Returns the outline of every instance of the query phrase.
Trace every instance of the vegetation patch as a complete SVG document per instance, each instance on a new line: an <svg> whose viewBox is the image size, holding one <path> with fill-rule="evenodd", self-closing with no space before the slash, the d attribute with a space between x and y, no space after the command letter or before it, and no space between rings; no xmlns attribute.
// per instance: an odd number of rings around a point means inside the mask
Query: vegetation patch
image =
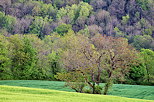
<svg viewBox="0 0 154 102"><path fill-rule="evenodd" d="M109 90L109 95L119 96L123 97L134 98L145 99L150 100L154 100L154 86L150 86L134 85L128 85L118 84L114 84L112 88L112 89ZM44 89L48 89L61 91L74 92L74 90L69 88L70 87L64 87L65 83L64 82L54 81L47 81L31 80L6 80L4 81L0 81L0 85L18 86L23 87L35 88ZM104 84L99 85L103 87Z"/></svg>
<svg viewBox="0 0 154 102"><path fill-rule="evenodd" d="M58 102L91 102L154 102L149 100L134 99L119 97L113 96L95 95L89 94L77 93L67 92L52 90L43 89L27 88L23 87L5 86L1 85L0 88L0 101L3 102L22 102L20 101L25 102Z"/></svg>

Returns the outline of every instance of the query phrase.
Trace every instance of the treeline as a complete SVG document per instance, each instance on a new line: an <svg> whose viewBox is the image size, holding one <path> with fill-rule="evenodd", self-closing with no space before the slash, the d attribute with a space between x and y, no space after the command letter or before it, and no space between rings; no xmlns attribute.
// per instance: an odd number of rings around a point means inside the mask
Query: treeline
<svg viewBox="0 0 154 102"><path fill-rule="evenodd" d="M142 48L150 49L154 50L154 17L153 19L154 1L152 0L96 0L1 0L0 5L0 32L6 32L12 35L15 34L36 34L39 38L43 39L45 35L50 35L54 32L56 32L56 28L62 24L67 24L71 26L74 32L82 31L88 29L90 35L93 36L96 32L103 35L119 37L124 37L128 39L130 44L131 44L139 50Z"/></svg>
<svg viewBox="0 0 154 102"><path fill-rule="evenodd" d="M50 39L40 40L37 36L33 35L12 35L8 37L1 35L0 36L0 78L1 80L8 79L37 79L44 80L42 79L50 80L54 80L54 76L56 73L56 72L60 70L58 65L58 61L57 61L59 58L54 51L50 50L52 49L52 42L47 40L49 40Z"/></svg>
<svg viewBox="0 0 154 102"><path fill-rule="evenodd" d="M70 70L78 65L82 68L82 64L87 62L83 55L83 50L88 51L84 53L93 55L86 55L92 60L96 60L100 55L101 59L100 60L101 68L107 68L103 65L106 58L102 58L104 56L109 58L112 57L107 54L110 52L104 52L111 50L112 54L121 57L119 60L117 58L115 61L116 65L118 62L119 64L115 66L123 67L124 65L119 66L122 62L120 63L119 61L123 61L129 57L129 61L125 61L126 65L128 62L129 69L127 73L124 73L124 80L120 79L115 81L119 83L142 84L148 84L149 82L153 82L154 72L154 52L149 49L142 49L140 53L134 49L131 51L136 51L135 54L131 59L131 55L135 52L128 52L133 48L127 48L128 44L127 40L122 38L116 38L100 36L98 38L98 35L91 38L86 36L81 33L74 34L72 30L70 30L63 36L58 35L60 34L56 34L52 36L47 36L42 40L38 38L35 34L31 35L22 35L18 34L9 36L0 35L0 80L7 79L36 79L55 80L54 74L55 76L57 73L66 72ZM103 82L105 81L105 75L100 80ZM95 63L94 65L88 64L96 68L93 66L98 64ZM121 56L123 52L126 55ZM108 41L104 42L106 38ZM64 69L68 67L70 69ZM104 41L101 39L105 38ZM99 72L102 73L101 69ZM118 48L114 48L114 46L117 47ZM64 58L64 54L65 56L67 58ZM117 75L122 75L121 73ZM96 42L101 41L103 42Z"/></svg>
<svg viewBox="0 0 154 102"><path fill-rule="evenodd" d="M149 85L154 85L154 51L147 49L141 49L141 53L128 44L128 40L124 38L105 36L98 34L92 37L86 36L81 33L74 33L73 30L69 30L65 35L54 34L53 36L45 36L43 40L39 39L35 34L23 35L17 34L8 36L0 35L0 80L58 80L62 80L68 82L65 84L78 92L85 92L92 93L96 94L101 93L102 87L99 86L99 83L106 83L104 90L104 94L107 94L108 90L112 85L114 83L136 84ZM91 88L87 90L84 89L87 85Z"/></svg>

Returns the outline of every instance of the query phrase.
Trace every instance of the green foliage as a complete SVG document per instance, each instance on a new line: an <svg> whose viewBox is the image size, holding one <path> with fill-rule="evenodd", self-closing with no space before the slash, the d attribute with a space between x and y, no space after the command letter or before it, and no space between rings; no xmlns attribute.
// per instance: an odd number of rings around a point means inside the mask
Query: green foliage
<svg viewBox="0 0 154 102"><path fill-rule="evenodd" d="M145 35L152 35L153 30L149 28L145 29L143 29L145 30L141 32Z"/></svg>
<svg viewBox="0 0 154 102"><path fill-rule="evenodd" d="M54 18L54 17L56 14L57 8L56 8L51 4L46 4L41 1L30 1L30 3L35 4L35 5L32 11L33 16L40 16L44 18L47 17Z"/></svg>
<svg viewBox="0 0 154 102"><path fill-rule="evenodd" d="M88 17L92 11L93 7L92 9L91 5L87 4L89 3L80 2L79 6L78 4L79 8L79 17L83 17L81 16L85 17Z"/></svg>
<svg viewBox="0 0 154 102"><path fill-rule="evenodd" d="M1 21L0 26L1 28L4 27L5 22L4 18L5 20L5 14L2 12L0 12L0 23Z"/></svg>
<svg viewBox="0 0 154 102"><path fill-rule="evenodd" d="M81 73L76 71L76 72L63 73L59 73L55 76L56 78L56 79L64 81L66 81L66 84L65 85L70 87L72 89L76 91L77 92L81 92L79 93L83 92L83 88L87 85L86 84L84 81L84 77Z"/></svg>
<svg viewBox="0 0 154 102"><path fill-rule="evenodd" d="M79 31L78 34L81 34L87 37L90 37L90 33L87 25L86 24L85 28Z"/></svg>
<svg viewBox="0 0 154 102"><path fill-rule="evenodd" d="M138 35L134 36L132 45L135 47L136 47L136 49L140 50L142 48L147 48L145 49L151 48L152 44L151 46L151 41L152 43L153 39L151 36L147 35L139 36L141 35Z"/></svg>
<svg viewBox="0 0 154 102"><path fill-rule="evenodd" d="M149 8L149 6L150 0L136 0L139 5L140 5L143 10L148 10Z"/></svg>
<svg viewBox="0 0 154 102"><path fill-rule="evenodd" d="M73 30L72 29L71 25L67 24L62 24L58 26L55 30L55 32L57 32L60 36L64 36L67 32L68 33L69 30Z"/></svg>
<svg viewBox="0 0 154 102"><path fill-rule="evenodd" d="M64 8L62 7L59 11L58 9L57 16L58 21L59 20L66 16L70 18L72 24L75 23L76 20L82 17L88 17L92 11L93 7L92 9L92 6L87 3L83 2L80 2L78 5L74 4L71 6L67 6Z"/></svg>
<svg viewBox="0 0 154 102"><path fill-rule="evenodd" d="M53 68L55 67L52 66L52 62L50 62L54 60L51 60L50 53L51 55L51 47L53 47L47 44L51 44L49 43L51 42L47 43L43 40L39 39L37 36L33 35L30 35L26 37L30 40L33 47L36 51L37 52L36 55L37 61L34 71L33 69L32 79L41 79L41 80L45 79L49 80L53 79L51 80L55 79L52 77L54 76L52 72L53 72Z"/></svg>
<svg viewBox="0 0 154 102"><path fill-rule="evenodd" d="M55 80L54 75L58 72L60 72L59 56L56 52L52 51L52 53L50 53L51 49L49 45L42 40L40 40L37 36L33 35L13 35L9 37L5 37L4 35L0 35L0 75L0 79L41 79Z"/></svg>
<svg viewBox="0 0 154 102"><path fill-rule="evenodd" d="M8 32L12 33L13 28L15 23L16 23L16 18L12 16L8 15L4 15L6 14L2 12L0 12L0 23L1 21L0 27L2 28L6 28Z"/></svg>
<svg viewBox="0 0 154 102"><path fill-rule="evenodd" d="M109 80L105 83L104 90L103 94L106 95L108 94L109 90L112 86L113 84L113 80L111 78L106 80Z"/></svg>
<svg viewBox="0 0 154 102"><path fill-rule="evenodd" d="M118 29L120 28L115 27L114 30L116 33L115 37L124 37L125 36L123 32L120 30Z"/></svg>
<svg viewBox="0 0 154 102"><path fill-rule="evenodd" d="M24 49L23 49L26 56L26 60L24 65L25 69L23 73L25 74L25 78L22 79L33 79L33 74L36 66L37 58L37 52L35 48L33 48L32 44L29 39L25 36L23 39L24 43Z"/></svg>
<svg viewBox="0 0 154 102"><path fill-rule="evenodd" d="M101 86L97 85L96 84L95 89L96 94L101 94L101 92L103 88Z"/></svg>
<svg viewBox="0 0 154 102"><path fill-rule="evenodd" d="M13 75L15 79L32 79L32 75L34 69L35 71L36 61L37 61L36 58L36 52L34 48L32 46L29 39L25 36L26 37L22 37L18 35L14 35L16 36L10 36L12 37L8 39L10 40L11 51L12 69Z"/></svg>
<svg viewBox="0 0 154 102"><path fill-rule="evenodd" d="M128 20L129 22L130 16L128 15L122 17L122 22L124 25L127 24Z"/></svg>
<svg viewBox="0 0 154 102"><path fill-rule="evenodd" d="M150 82L154 83L153 79L154 75L154 51L153 51L149 49L141 49L141 55L143 56L144 62L146 68L147 76L147 81Z"/></svg>
<svg viewBox="0 0 154 102"><path fill-rule="evenodd" d="M60 63L59 59L60 61L60 56L58 55L59 54L54 51L51 51L53 52L48 55L48 59L50 64L49 64L51 68L52 74L52 79L54 80L55 79L54 76L55 75L59 72L60 72L61 68L60 70L60 65L59 61Z"/></svg>
<svg viewBox="0 0 154 102"><path fill-rule="evenodd" d="M18 76L22 76L22 73L24 69L24 65L23 67L24 63L24 60L27 60L23 58L25 57L26 59L25 55L26 56L23 50L24 46L23 40L22 42L21 40L21 36L17 35L14 36L10 36L12 37L8 38L10 42L9 44L11 45L8 45L12 48L10 50L12 63L11 67L12 65L12 70L14 78L16 79L21 78L22 80L22 78Z"/></svg>
<svg viewBox="0 0 154 102"><path fill-rule="evenodd" d="M4 27L9 31L7 32L12 32L14 24L15 24L16 20L16 18L8 15L9 16L6 16L4 20L5 20L5 24Z"/></svg>
<svg viewBox="0 0 154 102"><path fill-rule="evenodd" d="M52 21L52 19L48 19L47 17L44 18L36 16L35 18L34 16L34 20L30 26L30 31L28 31L32 34L37 34L39 38L43 39L45 35L44 36L44 31L45 25Z"/></svg>
<svg viewBox="0 0 154 102"><path fill-rule="evenodd" d="M63 0L54 0L54 5L59 8L62 6L60 5L62 5L66 2Z"/></svg>
<svg viewBox="0 0 154 102"><path fill-rule="evenodd" d="M9 45L8 47L9 42L7 40L5 36L1 35L0 36L0 80L8 79L12 79L12 74L11 69L10 65L11 67L11 61L9 55L9 47L8 49Z"/></svg>
<svg viewBox="0 0 154 102"><path fill-rule="evenodd" d="M145 63L142 63L136 66L132 66L132 68L130 69L129 76L131 78L126 81L130 81L130 83L135 84L144 84L145 80L147 74L145 65L143 64Z"/></svg>
<svg viewBox="0 0 154 102"><path fill-rule="evenodd" d="M62 7L59 11L58 9L57 16L56 18L59 20L63 18L61 17L63 17L67 14L67 10L66 9Z"/></svg>
<svg viewBox="0 0 154 102"><path fill-rule="evenodd" d="M99 85L95 85L95 89L94 87L95 91L94 95L95 94L102 94L103 87ZM85 88L84 86L83 92L86 93L93 94L93 89L88 87L87 85Z"/></svg>
<svg viewBox="0 0 154 102"><path fill-rule="evenodd" d="M139 23L140 23L140 25L142 29L142 34L145 35L150 35L151 37L153 30L153 26L149 25L149 23L146 19L142 18Z"/></svg>
<svg viewBox="0 0 154 102"><path fill-rule="evenodd" d="M83 0L83 2L85 2L89 3L91 0Z"/></svg>

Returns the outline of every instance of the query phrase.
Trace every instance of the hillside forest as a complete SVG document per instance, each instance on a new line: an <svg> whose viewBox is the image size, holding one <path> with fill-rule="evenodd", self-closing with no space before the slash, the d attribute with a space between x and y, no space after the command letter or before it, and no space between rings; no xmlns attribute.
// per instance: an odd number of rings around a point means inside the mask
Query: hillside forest
<svg viewBox="0 0 154 102"><path fill-rule="evenodd" d="M154 85L154 0L0 0L0 80L52 80L65 81L67 86L69 86L77 92L83 92L83 87L90 87L84 92L96 94L99 94L102 89L99 84L102 83L106 83L104 87L104 94L107 94L108 90L112 85L113 83L120 84Z"/></svg>

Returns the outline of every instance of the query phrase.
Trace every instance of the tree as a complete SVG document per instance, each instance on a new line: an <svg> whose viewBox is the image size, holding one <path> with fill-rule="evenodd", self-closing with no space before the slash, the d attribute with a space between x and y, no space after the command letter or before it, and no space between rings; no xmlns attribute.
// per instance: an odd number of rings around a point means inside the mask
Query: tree
<svg viewBox="0 0 154 102"><path fill-rule="evenodd" d="M58 21L59 20L66 16L70 18L72 24L74 24L76 20L82 18L80 17L84 17L87 18L90 14L92 12L92 8L89 4L84 2L80 2L78 5L74 4L71 6L67 6L64 8L62 7L59 11L58 9L57 16Z"/></svg>
<svg viewBox="0 0 154 102"><path fill-rule="evenodd" d="M133 37L133 41L132 44L135 48L136 46L136 49L140 50L142 48L149 49L147 48L152 48L152 45L151 45L153 41L153 38L152 37L148 35L146 35L140 36L142 35L137 35Z"/></svg>
<svg viewBox="0 0 154 102"><path fill-rule="evenodd" d="M0 80L12 79L11 65L11 61L9 51L8 49L9 45L8 47L9 43L6 38L5 36L1 35L0 36Z"/></svg>
<svg viewBox="0 0 154 102"><path fill-rule="evenodd" d="M8 32L13 33L12 31L14 26L16 22L16 18L12 16L8 15L5 15L5 13L0 12L0 19L1 25L0 23L0 28L6 28Z"/></svg>
<svg viewBox="0 0 154 102"><path fill-rule="evenodd" d="M120 28L115 27L114 30L116 32L115 37L124 37L124 35L122 31L120 30L118 29Z"/></svg>
<svg viewBox="0 0 154 102"><path fill-rule="evenodd" d="M122 19L122 24L125 25L127 24L130 18L129 15L125 15L127 16L123 16Z"/></svg>
<svg viewBox="0 0 154 102"><path fill-rule="evenodd" d="M10 50L12 63L11 66L12 68L11 69L13 73L14 79L33 79L32 75L35 69L37 60L36 57L36 52L32 45L31 44L30 40L25 36L14 35L14 36L9 37L8 39L10 42Z"/></svg>
<svg viewBox="0 0 154 102"><path fill-rule="evenodd" d="M54 80L55 79L54 76L55 75L59 72L60 72L61 68L60 70L60 63L59 59L60 61L60 56L58 55L59 54L54 51L51 51L53 52L48 55L48 60L49 66L51 69L50 70L52 74L52 79Z"/></svg>
<svg viewBox="0 0 154 102"><path fill-rule="evenodd" d="M129 73L126 75L128 75L128 79L126 79L126 82L130 84L145 84L146 80L145 82L147 75L146 67L144 63L145 62L142 62L137 65L133 65L130 69Z"/></svg>
<svg viewBox="0 0 154 102"><path fill-rule="evenodd" d="M95 46L99 52L100 53L104 54L104 63L103 67L107 74L108 75L106 80L106 84L104 88L104 94L106 95L110 86L112 85L113 80L119 78L123 78L125 75L129 70L131 65L134 64L135 64L136 60L135 60L137 56L136 55L137 52L136 52L134 48L133 48L129 45L127 40L123 38L106 37L104 36L103 38L101 35L97 35L92 39Z"/></svg>
<svg viewBox="0 0 154 102"><path fill-rule="evenodd" d="M0 28L3 28L5 23L4 19L5 15L3 12L0 12L0 20L1 24L0 22Z"/></svg>
<svg viewBox="0 0 154 102"><path fill-rule="evenodd" d="M90 3L93 7L94 11L99 10L97 9L102 9L107 8L107 2L104 0L90 0Z"/></svg>
<svg viewBox="0 0 154 102"><path fill-rule="evenodd" d="M59 46L62 50L62 61L65 67L64 67L66 71L66 74L58 74L59 79L62 80L63 80L61 76L62 75L66 76L67 74L71 75L68 73L79 73L80 77L77 77L77 78L76 82L74 79L74 82L79 83L79 82L78 78L83 80L80 80L80 83L82 83L86 82L86 83L92 90L93 95L95 93L96 95L97 91L95 90L96 86L96 82L98 85L100 82L100 76L102 68L101 65L98 65L102 62L101 57L102 59L102 55L101 55L95 51L95 49L94 45L90 44L90 43L87 38L82 35L78 35L76 36L73 34L66 34L65 37L57 41L58 43L58 45L56 43L55 46L56 46L60 45ZM65 81L69 82L72 80L67 80L67 78ZM73 79L75 76L72 75ZM84 80L82 79L83 77L84 79ZM78 85L77 83L76 85ZM82 84L78 84L80 85Z"/></svg>
<svg viewBox="0 0 154 102"><path fill-rule="evenodd" d="M154 51L153 51L149 49L141 49L141 56L143 57L145 66L146 67L147 75L147 79L148 83L153 82L154 74Z"/></svg>
<svg viewBox="0 0 154 102"><path fill-rule="evenodd" d="M30 26L30 31L28 31L32 34L37 34L39 38L43 39L45 35L44 33L45 25L47 25L50 21L51 23L52 19L48 19L47 17L44 18L36 16L34 19L34 20Z"/></svg>
<svg viewBox="0 0 154 102"><path fill-rule="evenodd" d="M17 19L15 26L14 24L13 32L16 34L24 34L29 32L29 27L32 22L33 18L30 16L26 16L26 17L21 19Z"/></svg>
<svg viewBox="0 0 154 102"><path fill-rule="evenodd" d="M131 67L128 73L126 73L126 81L124 81L124 83L133 84L147 84L147 80L146 82L147 78L147 74L146 67L144 61L143 54L142 56L140 52L136 55L138 56L136 60L138 61L138 64L132 65L131 66Z"/></svg>
<svg viewBox="0 0 154 102"><path fill-rule="evenodd" d="M51 58L50 56L52 49L51 51L52 45L51 47L49 43L45 43L45 39L43 40L39 39L36 35L27 35L27 38L30 40L31 44L36 51L36 58L37 60L36 65L33 71L32 77L34 78L32 79L41 80L45 79L50 80L55 78L53 78L52 67L50 63L53 63L50 61L53 61L49 58Z"/></svg>
<svg viewBox="0 0 154 102"><path fill-rule="evenodd" d="M81 92L83 92L83 88L87 85L86 84L84 80L84 77L80 72L76 71L72 72L62 73L57 73L56 77L55 75L56 79L57 79L65 81L67 83L65 85L70 87L77 92L83 93Z"/></svg>
<svg viewBox="0 0 154 102"><path fill-rule="evenodd" d="M148 10L149 8L149 6L150 0L137 0L137 2L141 7L143 10Z"/></svg>
<svg viewBox="0 0 154 102"><path fill-rule="evenodd" d="M124 0L113 0L111 4L108 9L110 9L107 11L109 11L111 15L113 15L117 16L117 18L121 19L125 12L124 13L125 5L126 1Z"/></svg>
<svg viewBox="0 0 154 102"><path fill-rule="evenodd" d="M78 36L68 34L57 43L61 45L62 51L62 61L65 67L67 73L73 72L74 73L76 72L81 74L81 77L83 77L85 82L92 88L92 93L95 94L97 93L96 88L97 84L99 86L100 81L101 83L101 78L103 70L106 71L106 72L108 76L107 77L104 94L107 94L109 86L112 85L113 80L119 78L124 77L124 76L129 70L130 65L134 63L136 57L136 50L129 46L127 40L122 38L104 37L100 35L97 35L90 40L82 35L76 35ZM92 42L92 43L89 42L93 41ZM62 74L65 75L67 74Z"/></svg>
<svg viewBox="0 0 154 102"><path fill-rule="evenodd" d="M31 2L34 6L32 10L33 17L34 16L40 16L44 18L48 16L48 17L55 18L56 13L57 9L58 8L56 8L51 4L50 3L48 4L43 3L43 1L31 1L30 4Z"/></svg>
<svg viewBox="0 0 154 102"><path fill-rule="evenodd" d="M55 33L56 31L59 35L63 36L67 33L68 33L69 30L73 30L72 29L71 25L67 24L62 24L58 26L55 30Z"/></svg>

